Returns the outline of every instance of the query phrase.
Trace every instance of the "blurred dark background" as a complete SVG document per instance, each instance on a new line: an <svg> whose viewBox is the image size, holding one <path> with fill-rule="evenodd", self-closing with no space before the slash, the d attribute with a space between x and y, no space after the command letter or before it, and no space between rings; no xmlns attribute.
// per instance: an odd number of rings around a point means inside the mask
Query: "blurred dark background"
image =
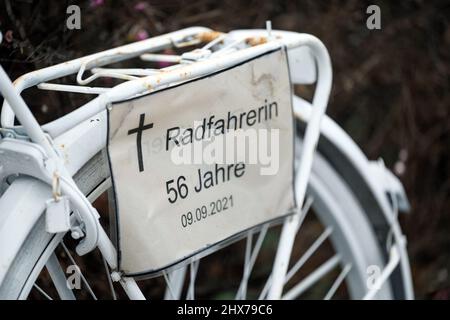
<svg viewBox="0 0 450 320"><path fill-rule="evenodd" d="M201 25L222 31L243 28L263 28L267 19L272 20L273 28L310 33L320 38L328 48L333 63L334 75L333 89L328 113L353 137L370 159L383 158L387 166L401 178L412 206L411 214L400 216L403 229L407 236L415 289L417 298L450 299L450 293L450 106L449 84L450 74L450 1L407 0L403 1L317 1L313 0L291 1L229 1L199 0L115 1L109 0L69 1L5 0L0 3L0 29L3 33L3 42L0 47L0 63L13 79L27 72L95 52L193 25ZM79 105L76 99L60 100L58 94L36 95L32 90L24 95L39 120L44 122L62 115ZM81 6L81 30L67 30L66 25L66 9L71 3ZM371 3L381 7L381 30L367 30L366 25L366 9ZM304 94L311 95L306 87Z"/></svg>

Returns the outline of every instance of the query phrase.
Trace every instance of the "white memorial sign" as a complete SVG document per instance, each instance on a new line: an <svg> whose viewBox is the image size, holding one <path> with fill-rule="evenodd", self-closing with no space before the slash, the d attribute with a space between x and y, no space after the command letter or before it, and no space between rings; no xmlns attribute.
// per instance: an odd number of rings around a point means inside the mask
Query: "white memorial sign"
<svg viewBox="0 0 450 320"><path fill-rule="evenodd" d="M228 69L217 72L211 75L129 100L116 103L108 108L108 148L115 194L118 226L119 267L127 275L150 274L193 256L214 245L219 244L255 226L278 219L293 212L296 207L293 188L294 124L292 111L291 88L286 51L281 49L262 55Z"/></svg>

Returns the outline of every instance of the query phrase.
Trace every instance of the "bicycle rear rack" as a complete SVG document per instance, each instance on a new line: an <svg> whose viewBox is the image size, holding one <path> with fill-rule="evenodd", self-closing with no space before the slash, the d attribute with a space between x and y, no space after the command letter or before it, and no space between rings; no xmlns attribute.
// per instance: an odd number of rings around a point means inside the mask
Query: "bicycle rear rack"
<svg viewBox="0 0 450 320"><path fill-rule="evenodd" d="M326 109L332 81L331 62L325 46L316 38L311 35L272 30L269 22L266 30L239 30L226 34L199 27L190 28L94 54L26 74L15 81L13 87L4 71L0 69L0 90L5 98L1 115L1 123L3 127L19 134L26 133L30 140L41 147L45 156L54 162L67 186L66 193L73 193L72 201L83 203L86 199L77 188L70 175L52 140L103 111L110 103L143 94L209 74L256 56L261 53L284 46L288 49L289 60L291 68L291 79L293 83L312 83L318 80L313 100L313 111L307 126L303 143L303 150L297 175L304 177L297 186L299 197L296 202L303 203L314 154L320 133L320 123ZM20 96L20 92L35 85L40 89L99 95L74 111L54 121L42 126L38 123ZM111 267L115 268L115 251L98 222L96 211L91 207L83 208L80 204L79 209L85 229L85 237L77 248L79 254L87 253L98 245ZM284 224L274 265L272 284L268 297L275 298L280 296L300 216L296 214ZM171 64L160 68L137 69L133 68L106 68L107 65L131 59L139 56L145 62ZM124 82L112 87L85 87L93 81L105 77L118 79ZM77 84L67 85L49 82L75 73ZM176 55L170 55L158 52L170 49L192 48L195 44L202 47ZM14 127L15 116L20 121L21 127ZM86 70L91 70L91 76L84 77ZM44 182L49 183L48 176Z"/></svg>

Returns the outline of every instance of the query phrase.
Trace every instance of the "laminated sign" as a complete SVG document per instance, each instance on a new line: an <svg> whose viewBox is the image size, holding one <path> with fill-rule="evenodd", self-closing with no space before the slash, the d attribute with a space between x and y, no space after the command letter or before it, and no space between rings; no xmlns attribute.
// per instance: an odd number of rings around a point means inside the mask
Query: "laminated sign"
<svg viewBox="0 0 450 320"><path fill-rule="evenodd" d="M108 148L116 205L117 240L120 270L128 276L151 275L182 261L207 253L208 249L238 238L251 228L281 221L283 217L293 212L296 206L293 187L294 127L290 81L286 50L280 48L203 77L110 105L108 109Z"/></svg>

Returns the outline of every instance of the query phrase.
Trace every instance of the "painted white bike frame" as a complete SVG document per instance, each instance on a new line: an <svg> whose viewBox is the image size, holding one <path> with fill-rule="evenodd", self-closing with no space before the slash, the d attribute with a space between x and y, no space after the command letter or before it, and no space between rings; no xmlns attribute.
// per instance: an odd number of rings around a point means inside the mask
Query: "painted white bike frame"
<svg viewBox="0 0 450 320"><path fill-rule="evenodd" d="M194 43L201 37L207 37L211 30L199 27L182 30L106 51L26 74L15 81L13 88L4 72L0 68L0 89L6 100L2 108L1 123L3 128L11 128L13 133L26 133L30 140L44 149L47 156L55 161L72 188L72 176L91 158L106 146L106 106L110 103L211 73L281 46L287 46L291 65L291 77L294 83L312 83L317 78L316 89L311 109L295 107L296 115L307 122L306 130L298 174L303 178L297 188L299 194L298 203L303 203L314 153L322 129L333 137L334 131L323 126L322 119L326 109L332 81L331 63L326 49L320 41L311 35L269 30L244 30L231 32L222 40L230 42L229 49L189 64L182 64L175 68L158 73L125 82L110 89L102 88L89 88L76 86L59 88L65 91L96 93L100 95L78 109L59 119L42 126L39 125L18 93L29 87L37 85L44 89L58 90L57 86L45 82L68 75L78 73L78 83L86 83L87 79L82 79L83 69L90 69L144 54L162 50L175 44L179 46L188 43ZM39 216L27 216L23 210L28 201L12 203L15 197L21 197L10 192L8 202L0 200L0 216L5 212L22 212L22 215L7 215L0 227L0 243L21 244ZM268 297L275 299L280 298L295 236L301 213L295 215L284 223L272 275L272 284ZM86 238L95 239L79 253L85 253L97 245L107 261L112 270L116 269L116 250L98 222L95 212L87 208L82 216L84 224L91 223L95 226L86 229ZM389 206L380 194L380 199L392 225L396 244L403 270L403 275L411 297L409 268L402 234ZM349 138L336 141L349 155L367 179L368 183L379 195L383 187L367 173L367 160ZM1 251L0 284L7 271L9 266L20 248L15 244ZM48 195L43 183L28 181L24 183L19 180L17 186L13 184L10 188L40 190L35 197L29 199L37 203ZM141 299L143 296L133 279L118 277L130 298ZM249 39L266 39L258 45L241 50L233 50L233 47ZM15 116L23 127L13 127ZM317 77L315 72L314 61L317 67ZM65 191L70 192L69 186ZM90 143L85 143L88 138Z"/></svg>

